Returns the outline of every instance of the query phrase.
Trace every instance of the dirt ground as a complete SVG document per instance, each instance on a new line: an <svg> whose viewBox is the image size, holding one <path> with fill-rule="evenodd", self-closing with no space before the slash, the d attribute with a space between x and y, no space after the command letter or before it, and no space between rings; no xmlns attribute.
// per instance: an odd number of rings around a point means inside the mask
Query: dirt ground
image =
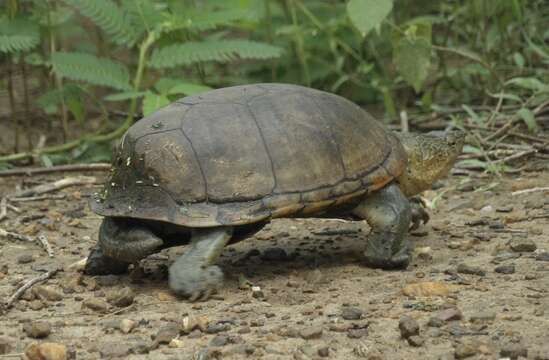
<svg viewBox="0 0 549 360"><path fill-rule="evenodd" d="M64 269L43 283L36 285L0 316L0 358L20 358L31 343L56 343L65 347L72 359L297 359L489 359L508 358L549 359L549 192L539 191L515 195L511 192L549 185L549 168L547 164L536 171L502 178L455 175L424 195L430 205L431 221L409 235L417 252L412 264L406 271L382 271L362 266L360 255L369 231L367 223L320 219L287 219L274 221L252 238L228 247L223 254L221 263L226 275L225 285L215 297L205 302L191 303L173 297L167 285L167 267L184 248L172 248L146 259L128 275L87 277L81 274L77 262L85 258L95 241L101 219L88 210L87 201L100 185L67 188L54 194L65 198L16 203L20 213L9 211L7 219L0 223L2 229L34 237L45 234L54 251L51 258L39 244L0 238L0 300L4 301L28 280L57 267ZM18 187L29 187L76 174L56 174L44 176L0 178L0 196L10 195ZM105 173L92 174L102 181Z"/></svg>

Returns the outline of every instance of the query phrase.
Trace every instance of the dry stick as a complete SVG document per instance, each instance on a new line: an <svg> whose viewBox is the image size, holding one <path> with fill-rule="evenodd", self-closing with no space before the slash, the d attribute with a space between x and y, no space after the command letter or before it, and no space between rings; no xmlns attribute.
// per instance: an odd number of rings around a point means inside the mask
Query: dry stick
<svg viewBox="0 0 549 360"><path fill-rule="evenodd" d="M516 191L511 193L512 197L513 196L530 193L535 192L540 192L549 191L549 187L534 187L536 188L532 188Z"/></svg>
<svg viewBox="0 0 549 360"><path fill-rule="evenodd" d="M4 197L0 200L0 221L2 221L7 215L7 199L8 198Z"/></svg>
<svg viewBox="0 0 549 360"><path fill-rule="evenodd" d="M38 241L46 251L49 257L52 258L54 255L52 248L48 241L46 236L44 235L39 235L37 238Z"/></svg>
<svg viewBox="0 0 549 360"><path fill-rule="evenodd" d="M537 153L537 150L533 149L534 150L529 150L520 152L509 156L502 159L499 159L493 162L494 164L503 163L510 161L533 154Z"/></svg>
<svg viewBox="0 0 549 360"><path fill-rule="evenodd" d="M29 176L37 174L45 174L57 172L88 171L107 171L111 169L111 165L106 163L96 163L94 164L85 164L63 165L39 168L31 168L11 169L0 171L0 177L17 176L25 175Z"/></svg>
<svg viewBox="0 0 549 360"><path fill-rule="evenodd" d="M34 238L33 240L31 237L21 234L4 230L0 228L0 237L5 237L9 239L24 241L30 242L34 242Z"/></svg>
<svg viewBox="0 0 549 360"><path fill-rule="evenodd" d="M498 137L508 132L514 126L516 122L520 121L521 118L516 115L510 119L506 124L494 133L486 138L485 141L488 141ZM545 110L545 108L549 105L549 101L547 101L537 106L533 111L534 116Z"/></svg>
<svg viewBox="0 0 549 360"><path fill-rule="evenodd" d="M70 177L55 181L56 182L45 184L39 185L32 188L20 191L15 193L12 197L17 198L27 197L39 195L46 193L51 192L62 189L68 187L78 185L93 184L97 181L95 177L79 176L77 177Z"/></svg>
<svg viewBox="0 0 549 360"><path fill-rule="evenodd" d="M5 304L5 308L10 308L13 304L16 301L22 296L24 292L36 284L44 281L50 278L57 273L61 269L57 268L45 273L29 281L19 288L8 300Z"/></svg>
<svg viewBox="0 0 549 360"><path fill-rule="evenodd" d="M42 195L29 197L15 198L10 198L11 203L12 202L29 202L34 201L49 200L51 199L56 200L65 199L67 195L63 194L58 195L50 194L48 195Z"/></svg>

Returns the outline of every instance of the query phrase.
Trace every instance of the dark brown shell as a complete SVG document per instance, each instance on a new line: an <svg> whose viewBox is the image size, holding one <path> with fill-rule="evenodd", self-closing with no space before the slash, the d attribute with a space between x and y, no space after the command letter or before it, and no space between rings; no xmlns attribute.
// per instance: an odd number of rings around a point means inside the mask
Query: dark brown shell
<svg viewBox="0 0 549 360"><path fill-rule="evenodd" d="M247 224L270 218L314 214L347 202L385 185L401 173L407 164L403 146L376 121L357 105L336 95L295 85L275 84L256 84L218 89L201 95L186 97L140 120L127 131L120 144L111 177L101 194L91 202L92 210L101 215L161 220L191 227Z"/></svg>

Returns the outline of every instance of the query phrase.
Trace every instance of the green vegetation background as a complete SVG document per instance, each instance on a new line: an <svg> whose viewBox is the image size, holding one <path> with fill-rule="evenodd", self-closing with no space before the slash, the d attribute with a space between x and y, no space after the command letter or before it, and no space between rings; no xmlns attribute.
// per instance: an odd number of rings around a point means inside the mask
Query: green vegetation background
<svg viewBox="0 0 549 360"><path fill-rule="evenodd" d="M118 137L141 115L146 115L180 97L226 86L259 82L281 82L301 84L340 94L362 105L370 106L386 119L396 119L402 111L413 113L458 109L480 126L489 126L494 117L480 110L494 106L513 109L533 133L538 127L532 108L547 100L549 71L549 5L546 0L414 0L35 0L6 0L0 11L0 54L1 84L8 99L10 115L1 120L11 122L15 143L0 160L0 167L15 162L38 160L45 164L110 160L110 142ZM47 126L59 133L37 149L30 130ZM453 126L460 126L460 117L454 117Z"/></svg>

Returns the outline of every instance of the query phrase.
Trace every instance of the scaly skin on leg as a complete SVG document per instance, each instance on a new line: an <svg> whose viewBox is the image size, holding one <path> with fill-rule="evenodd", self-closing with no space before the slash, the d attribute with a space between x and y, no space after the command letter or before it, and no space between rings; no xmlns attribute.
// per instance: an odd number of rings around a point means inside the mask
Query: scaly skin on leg
<svg viewBox="0 0 549 360"><path fill-rule="evenodd" d="M220 286L223 280L223 274L220 268L214 264L220 255L224 247L231 238L233 231L232 227L221 227L217 228L193 229L190 248L172 264L169 270L169 284L173 291L182 296L189 297L192 302L198 299L205 300Z"/></svg>
<svg viewBox="0 0 549 360"><path fill-rule="evenodd" d="M85 269L85 273L89 275L100 275L122 273L126 271L129 264L137 261L161 249L164 242L146 227L133 224L128 224L123 220L106 217L102 222L99 231L99 238L97 246L93 249L88 257Z"/></svg>
<svg viewBox="0 0 549 360"><path fill-rule="evenodd" d="M391 184L370 195L361 202L353 211L354 215L366 220L372 228L371 234L369 235L364 254L368 266L385 269L398 268L404 268L410 263L411 251L407 235L411 220L411 207L409 202L397 185Z"/></svg>

